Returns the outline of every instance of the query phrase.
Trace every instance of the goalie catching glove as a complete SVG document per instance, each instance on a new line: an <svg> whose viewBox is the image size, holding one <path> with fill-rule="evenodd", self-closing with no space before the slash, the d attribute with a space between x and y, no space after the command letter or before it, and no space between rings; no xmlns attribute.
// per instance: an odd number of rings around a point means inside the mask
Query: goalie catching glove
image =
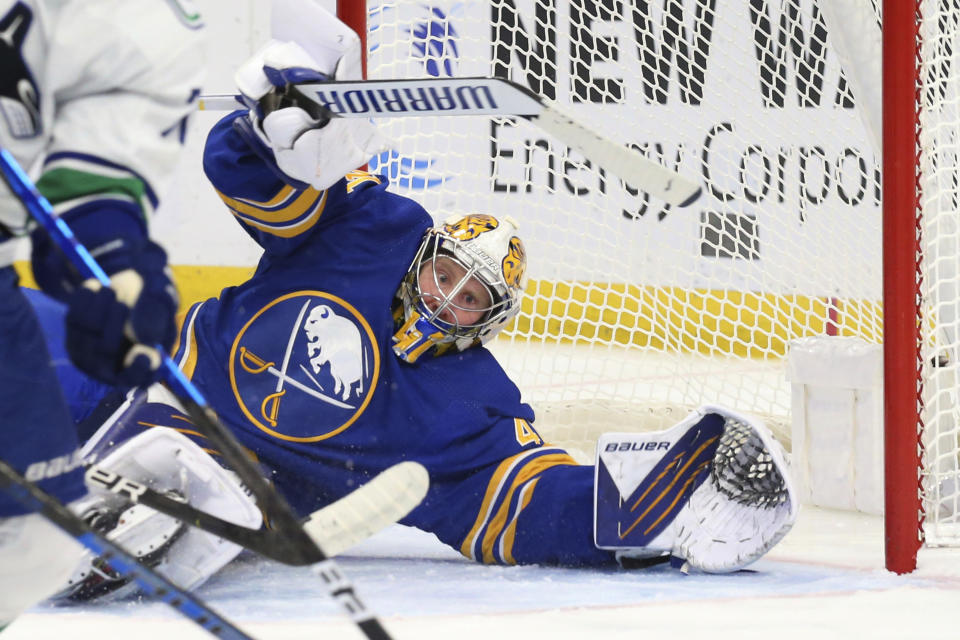
<svg viewBox="0 0 960 640"><path fill-rule="evenodd" d="M671 555L685 561L687 567L713 573L738 571L761 557L784 537L796 520L798 505L783 450L766 427L753 419L719 407L705 405L669 430L651 433L607 433L598 441L595 486L595 543L599 548L616 550L618 560Z"/></svg>
<svg viewBox="0 0 960 640"><path fill-rule="evenodd" d="M262 158L278 167L290 185L301 189L309 186L324 190L386 148L384 141L372 123L363 120L336 118L313 118L303 109L288 100L277 98L289 84L326 82L330 80L361 79L360 40L352 30L331 14L322 11L322 22L316 23L315 36L310 42L312 55L296 42L271 41L241 66L234 78L249 110L248 120L238 119L235 126Z"/></svg>

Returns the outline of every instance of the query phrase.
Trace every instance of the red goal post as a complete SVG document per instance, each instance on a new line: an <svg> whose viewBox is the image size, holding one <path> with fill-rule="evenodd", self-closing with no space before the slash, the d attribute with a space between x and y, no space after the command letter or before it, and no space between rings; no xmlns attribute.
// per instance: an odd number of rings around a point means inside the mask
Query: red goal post
<svg viewBox="0 0 960 640"><path fill-rule="evenodd" d="M883 8L883 168L884 284L885 488L885 552L887 568L898 573L910 572L916 568L916 556L921 544L923 515L921 497L920 471L922 467L919 413L921 376L920 345L920 259L918 144L919 137L918 98L920 90L919 33L920 1L885 0Z"/></svg>
<svg viewBox="0 0 960 640"><path fill-rule="evenodd" d="M960 44L960 4L927 0L895 1L884 2L883 41L883 94L885 381L886 560L889 569L902 573L916 569L921 547L960 547L960 472L958 460L960 425L958 386L960 307L960 237L957 232L960 215L960 165L958 147L960 136L960 75L955 54Z"/></svg>

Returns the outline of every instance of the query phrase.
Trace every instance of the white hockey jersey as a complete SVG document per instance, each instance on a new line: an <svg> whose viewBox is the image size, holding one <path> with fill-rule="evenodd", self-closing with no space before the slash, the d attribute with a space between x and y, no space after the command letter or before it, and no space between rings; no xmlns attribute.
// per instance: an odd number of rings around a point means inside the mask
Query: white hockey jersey
<svg viewBox="0 0 960 640"><path fill-rule="evenodd" d="M204 63L202 19L188 0L0 0L0 145L12 152L60 213L91 199L114 198L134 202L145 217L158 205L155 190L174 170L188 118L202 86ZM31 226L23 209L5 185L0 182L0 267L12 261L12 244L3 238L22 234Z"/></svg>

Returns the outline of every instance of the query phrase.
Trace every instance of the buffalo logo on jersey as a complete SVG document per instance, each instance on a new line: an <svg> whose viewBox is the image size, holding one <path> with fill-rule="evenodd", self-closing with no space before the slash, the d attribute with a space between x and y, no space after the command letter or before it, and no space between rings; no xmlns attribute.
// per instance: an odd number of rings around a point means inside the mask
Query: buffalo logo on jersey
<svg viewBox="0 0 960 640"><path fill-rule="evenodd" d="M38 87L24 58L22 48L33 19L32 11L22 2L17 2L0 20L0 67L3 71L0 75L0 109L12 138L26 138L38 136L41 128L39 104L40 100Z"/></svg>
<svg viewBox="0 0 960 640"><path fill-rule="evenodd" d="M231 350L229 373L236 399L245 416L259 429L283 440L309 442L327 439L345 430L362 414L371 400L379 374L379 349L369 323L353 306L338 297L320 291L298 291L274 300L255 313L238 334Z"/></svg>
<svg viewBox="0 0 960 640"><path fill-rule="evenodd" d="M450 223L444 224L444 231L456 240L465 241L470 240L485 232L495 230L499 225L499 221L492 216L484 214L474 214L465 216Z"/></svg>
<svg viewBox="0 0 960 640"><path fill-rule="evenodd" d="M526 267L526 252L522 242L517 236L510 237L507 255L503 259L501 265L505 282L511 287L519 287Z"/></svg>

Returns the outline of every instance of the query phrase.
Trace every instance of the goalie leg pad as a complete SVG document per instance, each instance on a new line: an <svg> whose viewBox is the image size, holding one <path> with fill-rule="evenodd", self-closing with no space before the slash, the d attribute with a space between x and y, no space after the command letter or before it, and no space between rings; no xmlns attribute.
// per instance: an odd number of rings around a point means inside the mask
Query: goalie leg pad
<svg viewBox="0 0 960 640"><path fill-rule="evenodd" d="M669 554L686 561L686 567L717 573L736 571L758 559L784 537L796 520L798 505L783 450L766 427L757 420L717 406L704 406L668 431L643 434L606 434L597 446L595 540L598 547L616 550L619 556L640 557ZM705 455L709 454L708 464L701 468Z"/></svg>
<svg viewBox="0 0 960 640"><path fill-rule="evenodd" d="M254 529L262 524L262 514L249 494L232 472L222 467L192 440L172 428L152 427L131 436L129 431L138 423L162 424L160 414L168 415L177 407L149 402L141 407L134 405L112 418L92 439L96 443L87 453L96 457L98 466L184 500L199 509L239 525ZM202 530L187 526L144 505L131 505L114 493L99 493L97 485L92 485L90 496L78 502L75 511L109 539L118 543L170 580L186 589L194 589L240 553L241 547ZM109 594L118 597L136 589L133 583L113 584L116 575L89 551L84 564L73 575L71 582L61 595L77 599L87 599Z"/></svg>

